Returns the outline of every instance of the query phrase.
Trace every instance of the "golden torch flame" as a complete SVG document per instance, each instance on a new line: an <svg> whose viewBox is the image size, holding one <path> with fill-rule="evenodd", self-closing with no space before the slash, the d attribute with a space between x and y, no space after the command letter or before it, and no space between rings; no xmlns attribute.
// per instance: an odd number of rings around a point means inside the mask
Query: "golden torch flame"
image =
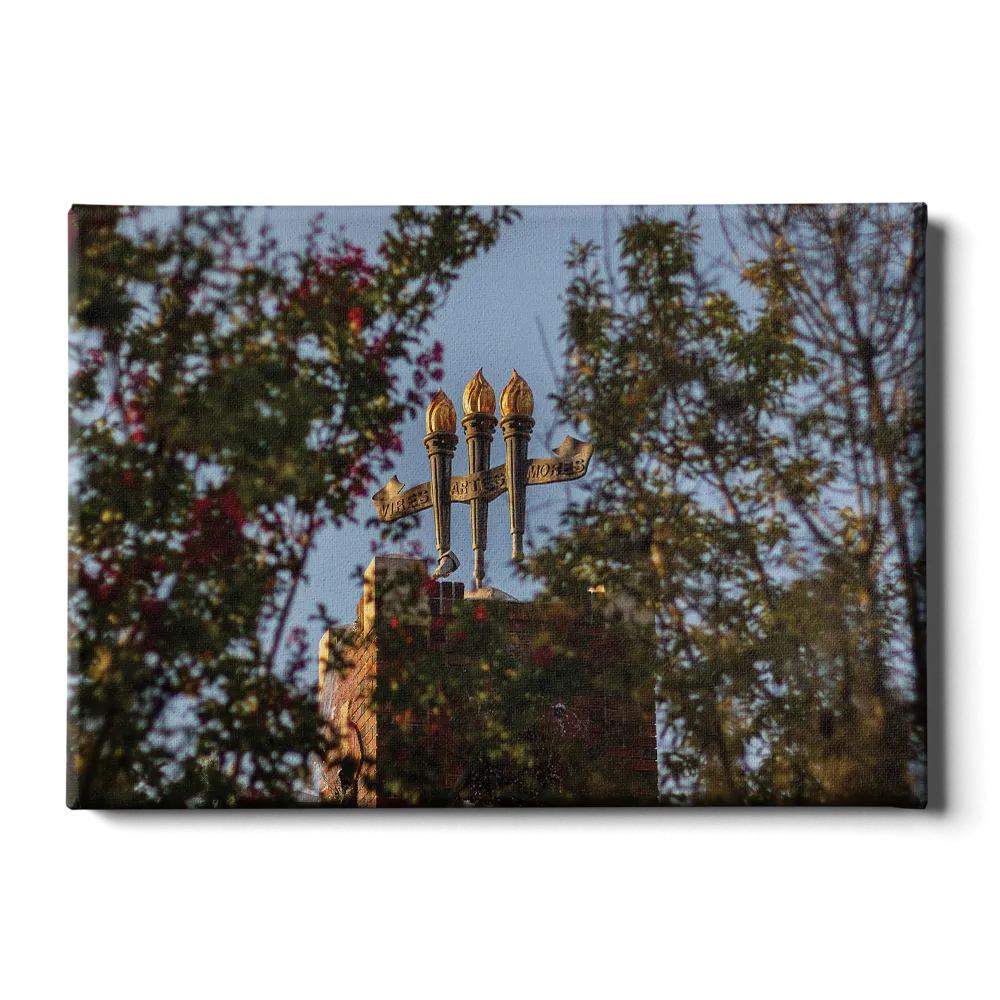
<svg viewBox="0 0 1000 1000"><path fill-rule="evenodd" d="M457 425L457 417L455 408L452 402L442 389L438 389L430 401L426 413L426 430L428 434L444 432L455 433Z"/></svg>
<svg viewBox="0 0 1000 1000"><path fill-rule="evenodd" d="M501 394L500 405L502 416L514 415L531 416L533 412L534 401L532 392L526 381L517 374L516 369L512 369L512 377Z"/></svg>
<svg viewBox="0 0 1000 1000"><path fill-rule="evenodd" d="M466 414L483 413L494 414L496 407L496 400L494 390L484 377L481 367L467 385L463 395L463 408Z"/></svg>

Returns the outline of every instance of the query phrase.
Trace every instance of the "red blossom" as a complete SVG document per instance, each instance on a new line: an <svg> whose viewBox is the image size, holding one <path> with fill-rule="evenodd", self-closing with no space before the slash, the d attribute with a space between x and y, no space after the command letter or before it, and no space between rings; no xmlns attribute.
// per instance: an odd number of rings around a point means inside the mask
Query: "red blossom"
<svg viewBox="0 0 1000 1000"><path fill-rule="evenodd" d="M91 596L95 590L97 595L100 599L106 599L114 593L120 581L120 573L117 567L110 565L102 564L96 577L91 578L88 572L80 582Z"/></svg>
<svg viewBox="0 0 1000 1000"><path fill-rule="evenodd" d="M473 620L480 624L488 621L490 616L488 611L484 604L478 604L472 614Z"/></svg>
<svg viewBox="0 0 1000 1000"><path fill-rule="evenodd" d="M143 615L150 622L157 623L164 617L166 609L165 602L155 597L146 597L141 601L140 608Z"/></svg>
<svg viewBox="0 0 1000 1000"><path fill-rule="evenodd" d="M242 528L246 520L241 508L238 496L230 487L222 492L198 498L192 505L192 522L200 527L210 516L219 515Z"/></svg>
<svg viewBox="0 0 1000 1000"><path fill-rule="evenodd" d="M235 561L244 542L241 530L246 522L238 497L230 487L223 491L198 498L192 505L190 517L189 533L184 545L184 552L189 562L196 567L216 563Z"/></svg>
<svg viewBox="0 0 1000 1000"><path fill-rule="evenodd" d="M331 270L343 271L348 270L370 276L375 274L374 268L366 263L364 249L348 243L343 247L343 253L335 257L325 257L322 262Z"/></svg>
<svg viewBox="0 0 1000 1000"><path fill-rule="evenodd" d="M363 325L363 310L360 306L356 306L349 309L347 314L349 323L351 328L354 333L360 333Z"/></svg>
<svg viewBox="0 0 1000 1000"><path fill-rule="evenodd" d="M242 511L238 496L232 489L228 489L219 497L219 503L222 513L231 521L235 523L241 528L246 524L246 518Z"/></svg>
<svg viewBox="0 0 1000 1000"><path fill-rule="evenodd" d="M130 400L126 406L124 413L126 422L130 424L137 424L141 422L143 418L143 410L140 404L135 400Z"/></svg>
<svg viewBox="0 0 1000 1000"><path fill-rule="evenodd" d="M553 652L551 646L539 646L534 652L533 657L535 665L539 667L546 667L550 666L553 658Z"/></svg>
<svg viewBox="0 0 1000 1000"><path fill-rule="evenodd" d="M141 602L142 619L139 648L148 650L156 648L163 633L166 615L166 602L152 597L148 597Z"/></svg>
<svg viewBox="0 0 1000 1000"><path fill-rule="evenodd" d="M135 560L131 565L129 575L132 580L138 580L145 583L151 583L158 572L162 573L165 568L165 563L162 557L146 557Z"/></svg>
<svg viewBox="0 0 1000 1000"><path fill-rule="evenodd" d="M193 504L191 512L193 521L199 521L208 513L212 510L213 502L211 498L206 496L196 499Z"/></svg>
<svg viewBox="0 0 1000 1000"><path fill-rule="evenodd" d="M145 367L141 367L135 371L131 373L128 377L129 384L134 388L145 388L152 384L152 379Z"/></svg>
<svg viewBox="0 0 1000 1000"><path fill-rule="evenodd" d="M144 429L140 428L134 429L129 438L135 443L143 443L146 437Z"/></svg>
<svg viewBox="0 0 1000 1000"><path fill-rule="evenodd" d="M349 471L349 477L367 482L374 478L369 466L363 461L359 460L352 465Z"/></svg>
<svg viewBox="0 0 1000 1000"><path fill-rule="evenodd" d="M397 616L393 616L389 621L390 627L394 629L398 629L400 624L400 620Z"/></svg>
<svg viewBox="0 0 1000 1000"><path fill-rule="evenodd" d="M124 470L121 475L121 480L124 485L130 488L134 486L135 480L133 472L130 470Z"/></svg>
<svg viewBox="0 0 1000 1000"><path fill-rule="evenodd" d="M374 440L376 445L384 451L389 451L402 454L403 449L402 442L400 436L395 432L390 429L386 429L377 434Z"/></svg>

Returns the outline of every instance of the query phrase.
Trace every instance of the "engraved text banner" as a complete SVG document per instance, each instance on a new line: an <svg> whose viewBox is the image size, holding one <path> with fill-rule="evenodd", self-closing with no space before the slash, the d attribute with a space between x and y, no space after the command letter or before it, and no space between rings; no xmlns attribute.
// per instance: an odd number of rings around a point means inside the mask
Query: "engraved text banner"
<svg viewBox="0 0 1000 1000"><path fill-rule="evenodd" d="M530 459L527 469L527 482L529 486L572 481L582 477L586 472L593 450L593 445L567 436L551 458ZM394 476L385 487L372 497L379 521L388 522L431 508L432 504L429 482L408 489ZM485 499L488 503L507 491L506 470L502 464L484 472L451 477L450 498L452 502L467 503L474 499Z"/></svg>

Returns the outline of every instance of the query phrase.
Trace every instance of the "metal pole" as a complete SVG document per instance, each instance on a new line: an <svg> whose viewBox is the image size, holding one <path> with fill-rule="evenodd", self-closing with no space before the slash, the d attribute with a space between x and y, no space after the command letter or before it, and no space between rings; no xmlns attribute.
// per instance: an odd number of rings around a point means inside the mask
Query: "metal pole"
<svg viewBox="0 0 1000 1000"><path fill-rule="evenodd" d="M533 426L533 394L525 380L512 369L512 377L502 393L500 403L501 415L500 424L506 447L506 471L510 516L510 529L512 537L512 561L517 562L523 561L523 538L526 516L527 456L528 444Z"/></svg>
<svg viewBox="0 0 1000 1000"><path fill-rule="evenodd" d="M497 424L494 414L496 404L493 389L485 379L480 369L466 387L463 397L463 408L467 414L462 421L468 445L470 475L489 471L491 446ZM487 545L488 523L488 499L476 497L474 493L470 501L472 540L474 556L474 585L477 590L482 587L485 576L485 553Z"/></svg>
<svg viewBox="0 0 1000 1000"><path fill-rule="evenodd" d="M451 483L452 461L459 440L455 433L457 420L454 405L440 388L429 404L426 419L427 435L422 439L430 459L431 475L431 497L434 511L435 537L438 559L438 564L432 576L436 578L449 575L460 565L457 556L452 552L450 542L451 514Z"/></svg>

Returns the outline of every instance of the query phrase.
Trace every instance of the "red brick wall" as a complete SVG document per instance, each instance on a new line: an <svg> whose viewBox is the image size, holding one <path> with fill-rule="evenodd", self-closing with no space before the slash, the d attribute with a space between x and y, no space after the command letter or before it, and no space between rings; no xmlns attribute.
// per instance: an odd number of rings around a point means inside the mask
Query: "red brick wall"
<svg viewBox="0 0 1000 1000"><path fill-rule="evenodd" d="M346 654L352 667L343 673L334 670L326 671L321 662L321 705L323 701L323 686L330 685L333 689L327 712L327 720L338 740L338 751L334 760L328 761L321 794L329 798L336 797L344 783L351 783L354 769L358 771L358 805L373 806L375 801L370 785L374 773L378 733L377 720L369 702L377 674L377 652L375 642L370 638ZM342 767L339 761L349 761Z"/></svg>
<svg viewBox="0 0 1000 1000"><path fill-rule="evenodd" d="M584 767L589 761L594 771L615 775L608 790L608 801L655 802L657 790L657 752L653 690L649 692L648 704L636 705L626 698L616 695L609 675L615 668L614 648L610 648L603 658L599 651L588 665L592 683L586 695L553 696L549 727L563 739L579 744ZM511 636L527 656L539 663L538 654L546 651L546 643L538 640L568 626L560 617L552 621L552 607L545 604L520 604L511 609ZM608 642L607 629L595 617L584 627L573 625L586 645L602 652Z"/></svg>
<svg viewBox="0 0 1000 1000"><path fill-rule="evenodd" d="M342 776L335 760L326 769L324 795L335 797L356 765L359 769L357 793L359 806L387 806L399 803L376 797L371 785L380 752L386 753L391 726L418 723L430 734L448 788L460 780L466 763L462 748L455 743L446 725L415 718L412 709L396 705L391 717L374 713L368 701L379 677L387 684L396 666L385 654L380 659L373 627L373 611L381 613L375 574L366 586L366 596L359 604L358 621L343 645L350 668L342 674L330 671L325 678L321 662L321 703L324 683L334 685L325 702L328 721L339 739L340 755L348 761ZM650 690L648 705L640 706L610 693L615 685L603 683L605 677L594 677L586 696L553 697L549 728L563 740L579 748L573 759L611 778L604 795L595 791L594 805L601 801L654 802L657 788L657 758L653 694ZM446 628L456 602L464 601L463 584L440 580L424 590L428 613L415 624L402 625L426 648L440 658L441 670L461 669L464 663L448 642ZM544 665L546 637L562 624L552 620L551 606L540 603L503 604L509 618L509 630L517 655L534 658L534 663ZM608 641L600 624L591 621L587 638L598 644ZM614 649L609 649L602 665L592 670L614 671ZM493 600L483 602L486 609L497 605Z"/></svg>

